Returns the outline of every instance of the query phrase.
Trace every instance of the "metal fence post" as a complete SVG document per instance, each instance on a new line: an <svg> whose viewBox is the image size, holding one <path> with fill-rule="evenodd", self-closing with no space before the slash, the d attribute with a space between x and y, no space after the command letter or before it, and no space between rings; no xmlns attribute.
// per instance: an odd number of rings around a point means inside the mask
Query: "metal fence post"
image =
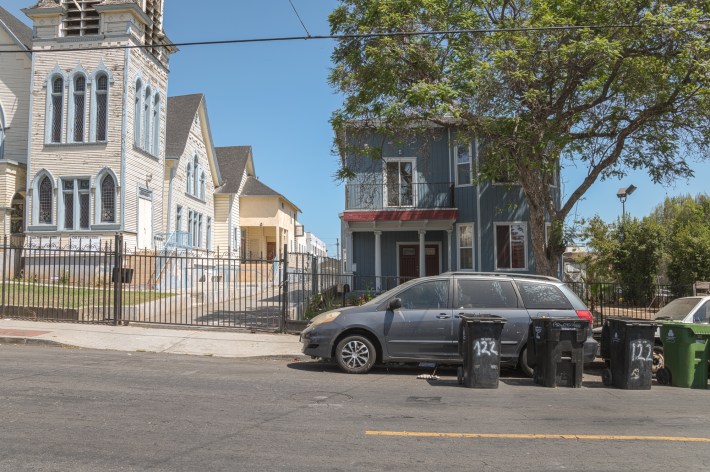
<svg viewBox="0 0 710 472"><path fill-rule="evenodd" d="M116 234L115 239L114 267L112 272L113 278L114 300L114 324L117 325L120 323L120 319L122 315L122 261L123 239L120 234Z"/></svg>
<svg viewBox="0 0 710 472"><path fill-rule="evenodd" d="M279 329L281 333L285 332L288 309L288 299L289 295L288 288L288 270L289 262L288 245L284 243L281 283L282 290L281 303L281 321Z"/></svg>
<svg viewBox="0 0 710 472"><path fill-rule="evenodd" d="M6 297L6 291L7 271L6 269L8 261L8 254L7 235L4 235L3 246L3 257L2 280L2 316L5 317Z"/></svg>

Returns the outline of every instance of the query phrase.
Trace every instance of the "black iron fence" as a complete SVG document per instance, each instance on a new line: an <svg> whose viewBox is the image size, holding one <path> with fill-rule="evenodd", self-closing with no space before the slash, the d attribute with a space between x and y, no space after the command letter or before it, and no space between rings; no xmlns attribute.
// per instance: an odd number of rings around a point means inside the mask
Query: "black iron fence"
<svg viewBox="0 0 710 472"><path fill-rule="evenodd" d="M157 250L139 250L127 247L120 236L111 241L92 239L4 239L1 258L0 314L4 317L42 320L96 323L147 323L240 328L282 331L291 323L303 322L319 313L338 306L362 304L382 292L400 285L407 278L363 276L342 273L339 260L283 251L284 257L278 260L244 259L208 251L198 251L169 244ZM672 299L693 294L693 287L661 285L630 287L615 283L568 282L568 286L581 298L593 313L597 324L601 324L606 316L626 316L648 319Z"/></svg>
<svg viewBox="0 0 710 472"><path fill-rule="evenodd" d="M285 257L279 260L241 259L229 254L194 250L168 245L158 250L143 250L127 247L119 235L112 241L41 238L4 239L1 263L0 312L4 317L53 321L66 321L92 323L147 323L259 329L281 332L289 321L303 319L308 305L315 294L333 292L343 285L337 261L289 253L284 246Z"/></svg>

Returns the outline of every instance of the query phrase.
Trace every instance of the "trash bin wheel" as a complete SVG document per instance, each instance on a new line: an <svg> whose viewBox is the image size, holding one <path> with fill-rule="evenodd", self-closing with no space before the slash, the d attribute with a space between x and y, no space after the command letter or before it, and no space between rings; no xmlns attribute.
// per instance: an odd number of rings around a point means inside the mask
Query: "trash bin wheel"
<svg viewBox="0 0 710 472"><path fill-rule="evenodd" d="M657 371L656 376L657 382L661 385L670 385L671 383L671 378L672 378L670 370L667 368L663 367Z"/></svg>
<svg viewBox="0 0 710 472"><path fill-rule="evenodd" d="M657 375L658 371L664 367L664 351L663 346L655 345L653 351L653 356L652 373Z"/></svg>
<svg viewBox="0 0 710 472"><path fill-rule="evenodd" d="M459 385L463 385L464 381L464 373L462 365L457 368L457 377L458 383Z"/></svg>
<svg viewBox="0 0 710 472"><path fill-rule="evenodd" d="M606 387L612 386L613 382L612 381L612 373L610 369L606 368L602 370L601 377L603 385L608 386Z"/></svg>

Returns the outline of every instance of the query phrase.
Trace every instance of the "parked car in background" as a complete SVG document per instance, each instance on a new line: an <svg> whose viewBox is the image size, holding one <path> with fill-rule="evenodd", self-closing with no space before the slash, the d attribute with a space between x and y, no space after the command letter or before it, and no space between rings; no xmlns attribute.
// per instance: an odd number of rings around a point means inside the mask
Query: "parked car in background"
<svg viewBox="0 0 710 472"><path fill-rule="evenodd" d="M691 297L684 297L673 300L657 312L654 316L654 320L659 321L673 321L687 323L691 323L710 324L710 296L695 296ZM663 348L659 329L656 329L654 353L654 373L664 366Z"/></svg>
<svg viewBox="0 0 710 472"><path fill-rule="evenodd" d="M501 365L518 368L527 375L532 375L532 370L527 363L527 341L530 322L532 317L578 317L589 321L588 337L584 344L585 362L593 362L597 349L597 343L592 337L592 314L572 290L556 278L523 274L450 272L436 276L414 279L382 294L361 306L334 310L315 316L301 334L302 352L312 357L336 361L342 370L348 373L367 373L375 363L402 362L434 362L442 364L458 364L462 362L458 352L458 335L461 316L483 314L500 316L506 319L501 340Z"/></svg>

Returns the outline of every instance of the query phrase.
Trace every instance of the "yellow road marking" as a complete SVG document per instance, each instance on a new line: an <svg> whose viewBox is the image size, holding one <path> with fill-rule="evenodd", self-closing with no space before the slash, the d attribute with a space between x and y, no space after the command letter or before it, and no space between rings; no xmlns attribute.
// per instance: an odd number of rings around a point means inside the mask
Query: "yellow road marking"
<svg viewBox="0 0 710 472"><path fill-rule="evenodd" d="M482 433L448 433L428 432L366 431L365 434L371 436L423 437L456 438L481 438L504 439L553 439L576 440L607 440L618 441L622 440L647 441L686 442L693 442L710 443L710 438L684 437L662 436L634 436L612 435L585 435L563 434L504 434Z"/></svg>

